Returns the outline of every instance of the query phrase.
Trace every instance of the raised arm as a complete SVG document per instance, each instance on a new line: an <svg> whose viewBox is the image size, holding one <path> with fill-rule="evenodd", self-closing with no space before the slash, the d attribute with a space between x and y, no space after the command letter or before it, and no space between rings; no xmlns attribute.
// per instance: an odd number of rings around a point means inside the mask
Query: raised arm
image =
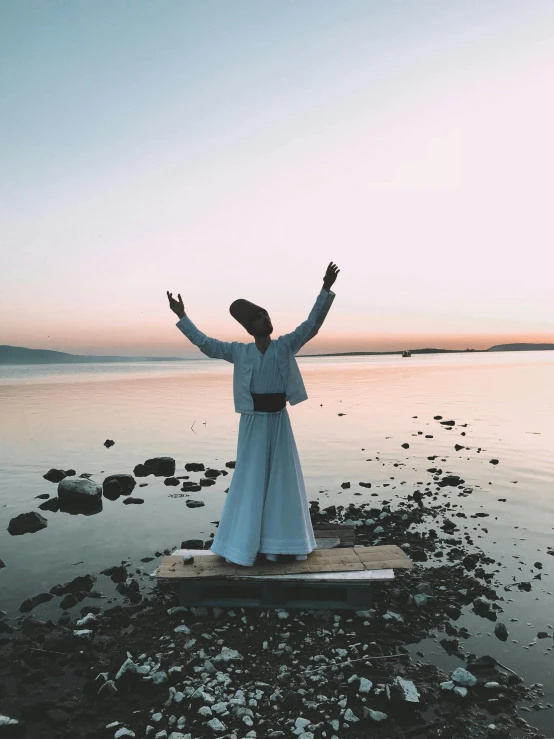
<svg viewBox="0 0 554 739"><path fill-rule="evenodd" d="M172 298L172 294L168 292L167 293L171 310L180 318L176 325L182 333L208 357L222 359L231 363L234 363L234 346L237 342L225 342L209 337L203 333L197 328L186 314L184 308L181 296L182 295L178 294L179 302Z"/></svg>
<svg viewBox="0 0 554 739"><path fill-rule="evenodd" d="M291 351L295 354L310 340L317 334L325 319L335 297L335 293L330 288L334 283L339 271L333 263L330 263L324 278L323 286L307 319L302 323L292 332L279 337L279 341L283 342L289 346Z"/></svg>

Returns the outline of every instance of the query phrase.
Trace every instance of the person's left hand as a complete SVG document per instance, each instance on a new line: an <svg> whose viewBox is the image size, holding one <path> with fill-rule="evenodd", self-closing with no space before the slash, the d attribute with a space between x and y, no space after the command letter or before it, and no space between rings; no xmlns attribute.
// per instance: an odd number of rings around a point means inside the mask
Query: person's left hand
<svg viewBox="0 0 554 739"><path fill-rule="evenodd" d="M332 286L336 280L337 276L340 271L334 263L330 262L328 266L324 277L323 284L325 289L329 290Z"/></svg>

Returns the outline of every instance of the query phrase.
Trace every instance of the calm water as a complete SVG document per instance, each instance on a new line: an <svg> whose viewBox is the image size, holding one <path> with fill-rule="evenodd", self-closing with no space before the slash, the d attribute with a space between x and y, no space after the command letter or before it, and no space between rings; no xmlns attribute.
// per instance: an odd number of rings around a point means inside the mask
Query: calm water
<svg viewBox="0 0 554 739"><path fill-rule="evenodd" d="M475 631L470 651L493 654L519 671L526 680L552 684L552 640L533 642L537 632L554 624L553 580L554 558L545 554L547 545L554 545L554 355L552 351L398 357L298 358L310 399L289 409L310 499L322 504L390 500L409 494L417 481L429 481L428 467L438 465L446 472L460 475L476 491L468 498L451 497L469 515L484 509L490 518L461 520L476 536L480 545L503 562L502 581L531 580L536 560L543 563L542 581L534 581L532 593L501 593L510 600L502 617L511 634L507 644L486 636L493 625L470 615ZM168 497L180 489L165 486L162 478L137 478L149 485L133 492L146 500L143 506L127 506L121 501L104 500L102 513L90 516L43 512L49 527L37 533L12 538L6 531L10 518L37 508L39 493L56 494L57 485L41 478L52 467L88 472L98 484L110 473L131 473L135 465L152 456L174 456L178 475L187 474L184 463L195 460L220 469L235 457L239 415L234 412L232 394L232 366L220 360L61 366L0 367L0 532L0 557L8 566L0 572L0 607L15 617L21 600L81 574L92 573L127 558L139 559L194 537L209 538L220 515L232 473L191 497L206 501L203 508L187 509L184 498ZM448 431L432 418L437 415L469 425ZM554 726L553 710L528 720ZM437 659L457 667L457 658L446 658L436 646ZM47 603L33 611L39 619L53 606ZM359 487L358 481L371 481L372 490ZM116 442L109 450L102 444L108 437ZM352 482L350 490L340 490L343 480ZM470 447L455 453L455 443ZM440 455L432 466L426 457ZM493 457L501 461L495 467L488 462ZM487 526L488 534L481 533L477 526ZM150 572L158 562L144 566Z"/></svg>

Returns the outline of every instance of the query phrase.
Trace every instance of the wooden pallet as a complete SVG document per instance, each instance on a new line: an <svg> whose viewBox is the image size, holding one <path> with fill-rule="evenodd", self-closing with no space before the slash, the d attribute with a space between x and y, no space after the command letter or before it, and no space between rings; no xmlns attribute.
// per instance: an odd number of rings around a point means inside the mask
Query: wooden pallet
<svg viewBox="0 0 554 739"><path fill-rule="evenodd" d="M399 547L392 546L332 549L312 552L306 561L285 563L266 562L247 568L235 566L206 550L179 550L164 558L156 573L158 578L178 582L180 587L179 597L181 605L189 606L278 607L294 609L365 609L371 604L371 583L394 580L394 567L411 568L412 563ZM195 557L194 563L185 565L182 558L188 553Z"/></svg>
<svg viewBox="0 0 554 739"><path fill-rule="evenodd" d="M231 580L215 578L181 582L179 594L179 603L184 606L199 606L281 608L311 610L326 609L355 610L368 608L372 602L371 591L366 582L346 581L325 582L317 581L298 581L286 582L275 579L265 580Z"/></svg>

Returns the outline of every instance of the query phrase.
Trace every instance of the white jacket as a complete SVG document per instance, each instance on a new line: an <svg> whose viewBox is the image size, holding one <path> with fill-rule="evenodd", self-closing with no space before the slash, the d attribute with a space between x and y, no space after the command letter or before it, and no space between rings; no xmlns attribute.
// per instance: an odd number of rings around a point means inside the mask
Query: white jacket
<svg viewBox="0 0 554 739"><path fill-rule="evenodd" d="M233 385L235 412L240 413L254 413L254 406L250 386L255 353L257 349L255 343L225 342L206 336L193 324L189 317L185 315L176 324L180 331L208 357L222 359L234 364ZM335 297L335 293L322 288L306 321L302 323L291 333L280 336L276 341L277 345L276 357L286 390L286 398L290 405L294 405L308 398L295 355L305 344L317 334L328 312Z"/></svg>

